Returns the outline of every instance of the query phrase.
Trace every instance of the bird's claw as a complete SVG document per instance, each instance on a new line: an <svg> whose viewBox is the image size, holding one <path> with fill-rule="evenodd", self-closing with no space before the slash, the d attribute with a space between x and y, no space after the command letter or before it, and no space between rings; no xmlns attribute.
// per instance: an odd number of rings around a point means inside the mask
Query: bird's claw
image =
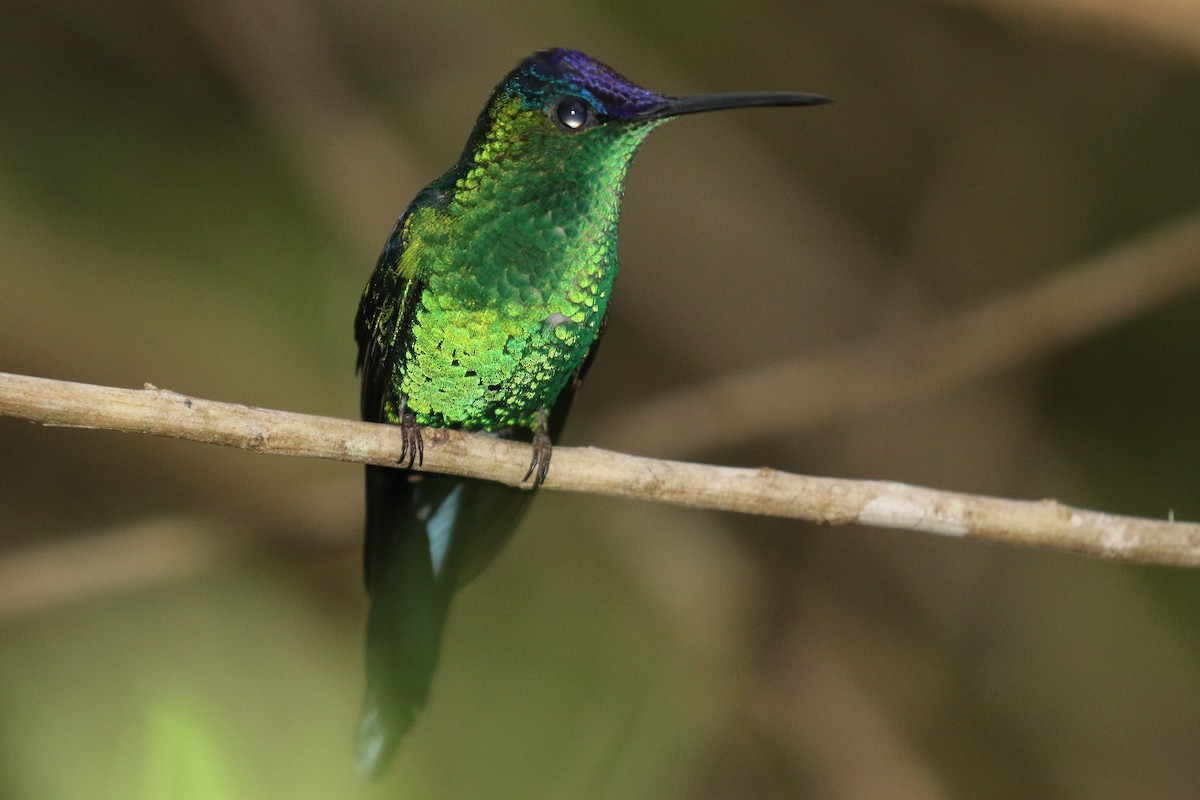
<svg viewBox="0 0 1200 800"><path fill-rule="evenodd" d="M521 482L527 481L533 476L532 489L538 489L544 481L548 472L552 453L552 443L547 431L548 425L548 412L545 408L538 412L533 429L531 463Z"/></svg>
<svg viewBox="0 0 1200 800"><path fill-rule="evenodd" d="M412 412L404 409L401 414L402 445L398 463L403 464L407 458L406 468L411 469L414 465L423 466L423 437Z"/></svg>
<svg viewBox="0 0 1200 800"><path fill-rule="evenodd" d="M522 482L527 481L533 476L532 488L537 489L544 481L547 475L550 464L552 452L552 443L548 434L544 431L538 429L533 436L532 445L533 452L528 470L522 479Z"/></svg>

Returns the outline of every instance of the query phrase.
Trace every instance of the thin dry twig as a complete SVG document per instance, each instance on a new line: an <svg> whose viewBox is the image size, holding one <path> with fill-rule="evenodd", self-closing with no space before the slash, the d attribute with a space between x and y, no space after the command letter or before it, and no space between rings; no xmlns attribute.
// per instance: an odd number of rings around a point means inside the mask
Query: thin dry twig
<svg viewBox="0 0 1200 800"><path fill-rule="evenodd" d="M1116 560L1186 566L1200 566L1200 525L1119 516L1068 507L1051 500L1029 502L942 491L897 483L801 476L768 469L742 469L643 458L591 448L557 448L546 488L634 498L696 507L802 519L825 524L854 523L1077 552ZM396 464L402 448L399 427L257 408L194 398L149 386L142 390L121 389L0 373L0 414L50 425L105 429L185 439L280 455L315 457L388 466ZM527 446L482 435L425 428L425 469L518 485L528 463Z"/></svg>

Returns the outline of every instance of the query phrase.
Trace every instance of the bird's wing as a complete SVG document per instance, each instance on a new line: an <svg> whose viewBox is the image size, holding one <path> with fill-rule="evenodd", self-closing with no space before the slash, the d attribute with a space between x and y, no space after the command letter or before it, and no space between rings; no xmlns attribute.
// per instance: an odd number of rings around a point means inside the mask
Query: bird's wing
<svg viewBox="0 0 1200 800"><path fill-rule="evenodd" d="M362 378L361 397L361 415L364 420L378 422L388 421L385 410L386 402L393 393L393 375L404 348L406 335L410 330L424 285L420 278L405 276L402 265L406 244L408 223L415 207L414 202L399 219L379 259L377 266L364 290L355 320L355 335L358 346L357 369Z"/></svg>

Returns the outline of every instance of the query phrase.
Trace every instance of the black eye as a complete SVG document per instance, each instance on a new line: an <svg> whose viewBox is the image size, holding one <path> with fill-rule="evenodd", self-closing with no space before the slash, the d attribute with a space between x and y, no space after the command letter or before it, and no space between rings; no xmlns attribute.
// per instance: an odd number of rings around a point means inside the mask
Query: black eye
<svg viewBox="0 0 1200 800"><path fill-rule="evenodd" d="M558 101L553 110L552 115L554 119L560 126L569 131L576 131L581 129L589 123L591 115L591 110L588 104L578 98L565 98Z"/></svg>

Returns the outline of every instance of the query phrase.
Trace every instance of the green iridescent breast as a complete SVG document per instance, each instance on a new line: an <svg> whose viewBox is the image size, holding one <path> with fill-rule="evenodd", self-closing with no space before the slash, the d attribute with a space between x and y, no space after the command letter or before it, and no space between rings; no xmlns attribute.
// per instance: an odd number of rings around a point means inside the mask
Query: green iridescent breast
<svg viewBox="0 0 1200 800"><path fill-rule="evenodd" d="M407 221L400 273L423 284L403 354L395 365L394 384L419 424L489 430L533 426L539 411L550 408L595 341L605 313L617 269L617 223L626 165L652 125L590 130L568 140L542 114L526 110L515 100L493 106L490 136L475 150L476 156L441 178L440 185L452 185L443 204L419 209Z"/></svg>

